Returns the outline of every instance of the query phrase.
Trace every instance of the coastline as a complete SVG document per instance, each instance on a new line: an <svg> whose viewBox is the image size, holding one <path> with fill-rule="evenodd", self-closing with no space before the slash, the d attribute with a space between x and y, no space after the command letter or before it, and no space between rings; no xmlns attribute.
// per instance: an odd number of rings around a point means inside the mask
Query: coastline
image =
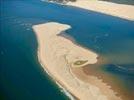
<svg viewBox="0 0 134 100"><path fill-rule="evenodd" d="M94 1L90 0L92 1L88 0L78 0L75 2L68 2L67 5L71 6L78 7L88 10L95 11L101 13L107 14L109 15L118 17L129 20L134 21L134 13L131 13L131 11L134 11L134 6L132 5L118 4L105 1L100 1L96 0Z"/></svg>
<svg viewBox="0 0 134 100"><path fill-rule="evenodd" d="M40 62L39 49L37 53L37 54L39 62L43 68L44 72L45 72L49 75L47 76L51 76L50 77L56 84L61 90L60 91L62 92L72 100L78 100L75 96L68 91L65 86L64 86L56 79L55 78L50 72L49 74L49 71L41 61Z"/></svg>
<svg viewBox="0 0 134 100"><path fill-rule="evenodd" d="M77 67L73 67L72 66L72 61L76 61L76 57L78 59L88 59L88 62L85 64L95 64L97 61L97 54L94 53L79 46L78 46L70 41L63 37L58 36L56 35L62 32L70 28L72 28L68 25L52 22L44 24L36 25L33 26L33 29L36 34L38 42L39 47L38 48L38 58L44 69L48 72L51 77L63 87L77 98L81 100L89 100L86 98L89 98L93 100L121 100L121 98L116 96L116 95L106 84L102 86L101 91L100 88L93 84L89 84L91 83L89 82L86 83L79 79L71 70L71 68L77 69ZM102 82L96 78L98 77L95 77L91 76L95 83L96 82ZM107 93L103 92L105 91L109 91ZM103 81L100 85L104 84ZM79 66L78 67L82 67L80 66ZM62 40L62 44L61 42ZM84 54L83 52L84 50Z"/></svg>

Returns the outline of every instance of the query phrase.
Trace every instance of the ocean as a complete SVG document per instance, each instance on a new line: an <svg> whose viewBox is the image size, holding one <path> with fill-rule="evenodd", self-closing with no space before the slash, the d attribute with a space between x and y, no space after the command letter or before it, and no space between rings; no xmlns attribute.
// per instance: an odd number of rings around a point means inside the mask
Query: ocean
<svg viewBox="0 0 134 100"><path fill-rule="evenodd" d="M102 58L104 58L106 62L100 65L99 72L109 74L121 81L122 85L126 90L132 96L134 92L134 86L133 88L134 80L134 52L133 54L134 48L134 21L132 21L113 16L91 11L86 10L70 6L56 4L52 3L44 2L40 0L1 0L0 3L0 96L1 100L69 100L69 97L64 94L63 92L47 74L43 69L39 63L37 56L37 51L38 45L37 40L35 34L32 29L32 25L50 22L57 22L71 25L73 27L65 32L66 34L74 38L76 42L82 46L94 51Z"/></svg>

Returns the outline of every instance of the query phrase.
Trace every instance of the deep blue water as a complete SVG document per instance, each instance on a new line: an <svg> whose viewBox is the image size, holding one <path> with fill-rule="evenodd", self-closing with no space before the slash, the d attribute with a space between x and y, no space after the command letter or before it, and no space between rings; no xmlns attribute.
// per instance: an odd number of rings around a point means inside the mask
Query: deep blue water
<svg viewBox="0 0 134 100"><path fill-rule="evenodd" d="M108 64L103 67L103 71L113 74L120 78L128 87L130 89L134 92L134 86L133 88L134 80L134 52L133 54L134 48L134 21L127 20L116 17L82 9L60 5L43 2L39 0L1 0L0 3L0 97L4 100L64 100L68 100L68 98L63 94L49 77L43 71L37 59L37 49L38 45L37 42L36 37L32 29L32 25L44 23L54 21L56 22L68 24L72 26L72 28L66 31L68 35L72 36L79 44L92 50L96 52L101 56L107 59Z"/></svg>

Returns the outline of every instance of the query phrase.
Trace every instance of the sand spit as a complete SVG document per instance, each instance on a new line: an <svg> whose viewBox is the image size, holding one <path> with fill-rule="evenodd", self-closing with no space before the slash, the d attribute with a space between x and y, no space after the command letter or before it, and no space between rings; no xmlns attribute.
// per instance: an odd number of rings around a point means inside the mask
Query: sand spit
<svg viewBox="0 0 134 100"><path fill-rule="evenodd" d="M92 84L91 85L89 80L89 82L85 82L78 78L79 75L75 75L72 71L71 68L76 69L82 65L93 64L97 62L97 54L91 51L76 45L71 41L59 35L57 34L59 34L70 28L72 28L68 25L52 22L49 23L36 25L33 26L33 30L35 31L37 37L38 43L38 58L40 62L43 66L42 67L48 71L51 77L65 88L72 94L76 97L81 100L121 100L120 98L116 96L114 92L108 87L110 86L105 85L95 77L92 77L91 75L91 81L96 83L96 82L101 83L100 85L101 89L96 85Z"/></svg>
<svg viewBox="0 0 134 100"><path fill-rule="evenodd" d="M90 0L78 0L75 2L70 2L66 4L69 5L79 7L84 9L91 10L99 12L110 15L120 17L125 19L132 20L134 21L134 13L131 11L134 11L134 7L133 5L129 5L121 4L111 3L106 1Z"/></svg>

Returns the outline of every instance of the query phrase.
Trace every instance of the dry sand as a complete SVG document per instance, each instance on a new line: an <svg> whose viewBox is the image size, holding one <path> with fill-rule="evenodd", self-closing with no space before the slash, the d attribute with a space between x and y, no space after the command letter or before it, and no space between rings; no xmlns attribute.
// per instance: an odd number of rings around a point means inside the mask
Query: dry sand
<svg viewBox="0 0 134 100"><path fill-rule="evenodd" d="M84 66L89 64L93 64L97 62L97 54L91 51L76 45L71 41L59 35L61 33L70 28L72 28L68 25L52 22L44 24L36 25L33 26L33 30L35 31L37 37L38 43L38 58L44 69L49 72L51 77L70 92L72 94L76 97L81 100L121 100L121 98L120 98L115 95L116 93L108 86L96 77L90 76L85 76L83 77L88 79L88 81L84 81L80 78L82 75L79 76L80 73L76 75L76 73L74 74L72 70L76 69L81 66L77 65L74 66L74 62L78 61L79 60L87 60L87 62L83 64Z"/></svg>
<svg viewBox="0 0 134 100"><path fill-rule="evenodd" d="M118 4L104 1L92 0L78 0L75 2L69 2L66 4L73 6L79 7L85 9L94 11L99 12L110 15L115 16L126 19L131 20L133 20L134 22L134 15L133 10L134 12L134 6L132 5Z"/></svg>

